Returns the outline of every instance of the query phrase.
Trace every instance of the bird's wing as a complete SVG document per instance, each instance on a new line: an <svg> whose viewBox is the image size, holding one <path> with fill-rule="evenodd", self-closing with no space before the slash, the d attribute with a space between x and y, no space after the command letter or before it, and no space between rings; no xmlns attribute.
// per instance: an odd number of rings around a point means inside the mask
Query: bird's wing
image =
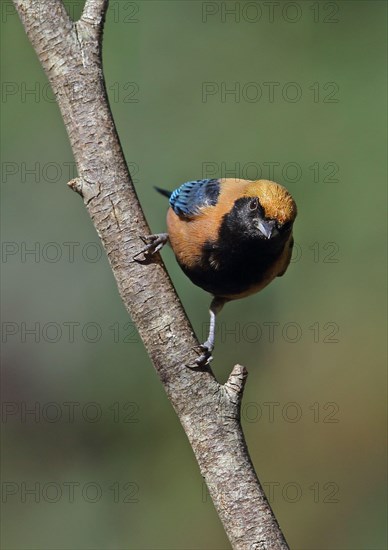
<svg viewBox="0 0 388 550"><path fill-rule="evenodd" d="M201 208L207 206L214 206L217 202L220 191L220 183L218 179L205 179L203 180L196 180L187 182L183 184L171 194L169 201L171 207L178 216L190 218L199 213Z"/></svg>

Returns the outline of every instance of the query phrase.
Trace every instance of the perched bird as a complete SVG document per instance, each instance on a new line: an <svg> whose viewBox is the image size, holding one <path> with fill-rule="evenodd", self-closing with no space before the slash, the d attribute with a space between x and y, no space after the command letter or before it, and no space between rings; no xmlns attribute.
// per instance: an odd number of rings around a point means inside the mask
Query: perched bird
<svg viewBox="0 0 388 550"><path fill-rule="evenodd" d="M156 252L169 240L179 265L192 282L214 296L210 308L210 323L208 340L200 346L202 353L195 363L201 367L210 361L215 339L215 318L226 302L248 296L261 290L275 278L284 274L290 262L293 244L292 228L297 212L296 204L286 188L274 182L266 180L251 181L240 179L206 179L186 182L173 192L155 188L169 199L170 207L167 214L167 232L143 238L147 246L134 257L143 254L148 255Z"/></svg>

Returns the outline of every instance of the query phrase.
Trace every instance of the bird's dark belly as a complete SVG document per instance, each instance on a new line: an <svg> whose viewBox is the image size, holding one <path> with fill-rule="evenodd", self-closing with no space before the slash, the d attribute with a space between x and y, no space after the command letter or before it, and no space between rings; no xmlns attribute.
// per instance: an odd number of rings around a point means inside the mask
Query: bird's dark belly
<svg viewBox="0 0 388 550"><path fill-rule="evenodd" d="M277 262L284 250L284 243L280 243L282 244L274 250L273 244L269 247L262 246L255 250L242 248L233 251L229 250L224 253L216 253L210 250L204 250L203 262L201 266L197 268L190 268L182 265L180 266L193 283L214 295L223 296L236 295L246 292L249 288L259 285L267 279L271 279L278 274L274 272L271 278L271 269L275 269Z"/></svg>

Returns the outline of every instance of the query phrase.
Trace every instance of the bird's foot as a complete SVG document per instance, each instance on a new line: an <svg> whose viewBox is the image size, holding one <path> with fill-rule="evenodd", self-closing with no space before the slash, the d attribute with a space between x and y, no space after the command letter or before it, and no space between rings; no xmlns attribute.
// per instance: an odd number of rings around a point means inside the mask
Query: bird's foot
<svg viewBox="0 0 388 550"><path fill-rule="evenodd" d="M211 362L213 358L211 354L213 349L206 341L194 350L199 354L198 358L194 361L194 368L202 368L206 366Z"/></svg>
<svg viewBox="0 0 388 550"><path fill-rule="evenodd" d="M136 261L144 261L148 259L157 252L167 243L168 239L168 233L161 233L159 234L154 234L140 237L143 242L146 246L139 251L133 258Z"/></svg>

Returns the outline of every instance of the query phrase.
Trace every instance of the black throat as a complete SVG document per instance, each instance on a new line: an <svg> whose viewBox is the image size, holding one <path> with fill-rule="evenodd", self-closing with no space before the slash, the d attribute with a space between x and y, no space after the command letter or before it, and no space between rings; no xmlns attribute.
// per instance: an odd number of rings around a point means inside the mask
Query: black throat
<svg viewBox="0 0 388 550"><path fill-rule="evenodd" d="M195 268L181 267L194 283L215 295L233 295L242 293L266 279L277 259L282 255L286 243L290 235L291 230L284 232L277 232L276 236L267 239L257 231L257 223L252 217L259 216L257 212L242 211L236 208L224 216L220 229L217 240L204 243L202 250L201 265Z"/></svg>

